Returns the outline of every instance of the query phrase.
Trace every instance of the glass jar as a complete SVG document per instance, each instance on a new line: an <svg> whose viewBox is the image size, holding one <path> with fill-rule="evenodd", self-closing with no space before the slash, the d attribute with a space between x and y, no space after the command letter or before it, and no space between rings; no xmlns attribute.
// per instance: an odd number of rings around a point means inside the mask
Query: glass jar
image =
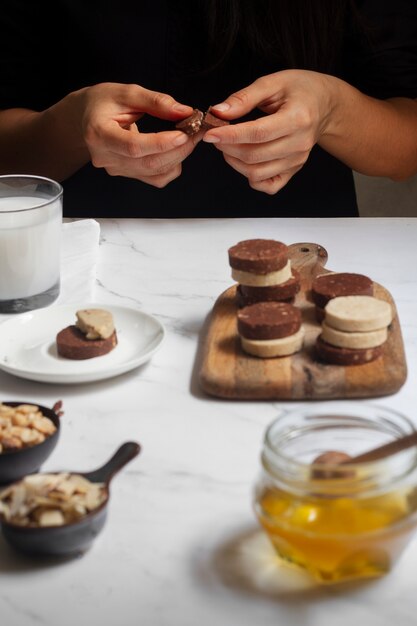
<svg viewBox="0 0 417 626"><path fill-rule="evenodd" d="M316 462L317 457L330 450L356 456L414 431L414 426L406 417L395 411L382 407L354 402L327 402L289 412L272 422L266 430L261 460L262 470L254 490L254 507L257 518L269 537L279 557L285 561L307 570L321 583L334 583L352 579L381 576L389 571L409 542L417 523L417 448L410 448L379 461L345 465Z"/></svg>

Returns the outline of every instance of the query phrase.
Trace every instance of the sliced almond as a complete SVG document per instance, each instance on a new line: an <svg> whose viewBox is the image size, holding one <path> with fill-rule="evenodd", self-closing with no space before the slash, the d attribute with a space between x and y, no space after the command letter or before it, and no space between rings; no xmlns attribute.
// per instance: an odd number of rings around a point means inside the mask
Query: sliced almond
<svg viewBox="0 0 417 626"><path fill-rule="evenodd" d="M40 527L49 526L60 526L65 524L65 519L63 513L58 509L53 509L49 510L46 510L41 513L38 518L38 523Z"/></svg>

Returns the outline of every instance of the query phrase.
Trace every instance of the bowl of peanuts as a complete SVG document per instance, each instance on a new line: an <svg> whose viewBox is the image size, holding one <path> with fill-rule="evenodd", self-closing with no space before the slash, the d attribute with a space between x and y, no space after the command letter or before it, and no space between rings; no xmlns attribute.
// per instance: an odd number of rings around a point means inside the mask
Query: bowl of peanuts
<svg viewBox="0 0 417 626"><path fill-rule="evenodd" d="M0 402L0 484L5 484L16 481L24 476L38 471L42 464L50 455L57 444L60 432L60 417L63 413L62 408L62 402L58 401L52 409L39 405L13 401Z"/></svg>

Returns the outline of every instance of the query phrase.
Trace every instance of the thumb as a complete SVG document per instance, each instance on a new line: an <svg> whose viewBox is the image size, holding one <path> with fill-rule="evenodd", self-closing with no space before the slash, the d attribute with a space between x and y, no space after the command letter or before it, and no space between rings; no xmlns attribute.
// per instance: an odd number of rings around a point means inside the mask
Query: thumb
<svg viewBox="0 0 417 626"><path fill-rule="evenodd" d="M213 106L211 108L215 114L220 113L219 117L226 119L235 119L247 114L257 107L263 102L271 96L271 86L269 82L260 78L248 86L232 94L225 100L221 103Z"/></svg>

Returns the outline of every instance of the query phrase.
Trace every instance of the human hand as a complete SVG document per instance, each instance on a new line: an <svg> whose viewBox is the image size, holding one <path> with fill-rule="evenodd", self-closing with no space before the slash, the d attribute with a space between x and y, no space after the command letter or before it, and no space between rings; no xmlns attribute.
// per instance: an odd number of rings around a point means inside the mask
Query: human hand
<svg viewBox="0 0 417 626"><path fill-rule="evenodd" d="M177 121L192 113L192 108L179 103L167 94L151 91L137 85L130 85L111 83L103 83L79 91L79 101L82 138L89 151L92 163L95 167L104 168L111 176L122 176L140 180L161 189L181 174L182 162L194 149L196 141L180 131L166 131L155 133L141 133L135 123L146 113L161 119Z"/></svg>
<svg viewBox="0 0 417 626"><path fill-rule="evenodd" d="M236 170L248 178L249 184L252 188L270 194L276 194L306 162L311 150L325 130L332 108L333 77L309 71L297 70L288 70L262 77L247 87L233 94L222 103L212 107L214 113L227 120L236 119L248 113L256 107L268 114L256 120L209 130L202 140L213 144L223 152L225 160Z"/></svg>

